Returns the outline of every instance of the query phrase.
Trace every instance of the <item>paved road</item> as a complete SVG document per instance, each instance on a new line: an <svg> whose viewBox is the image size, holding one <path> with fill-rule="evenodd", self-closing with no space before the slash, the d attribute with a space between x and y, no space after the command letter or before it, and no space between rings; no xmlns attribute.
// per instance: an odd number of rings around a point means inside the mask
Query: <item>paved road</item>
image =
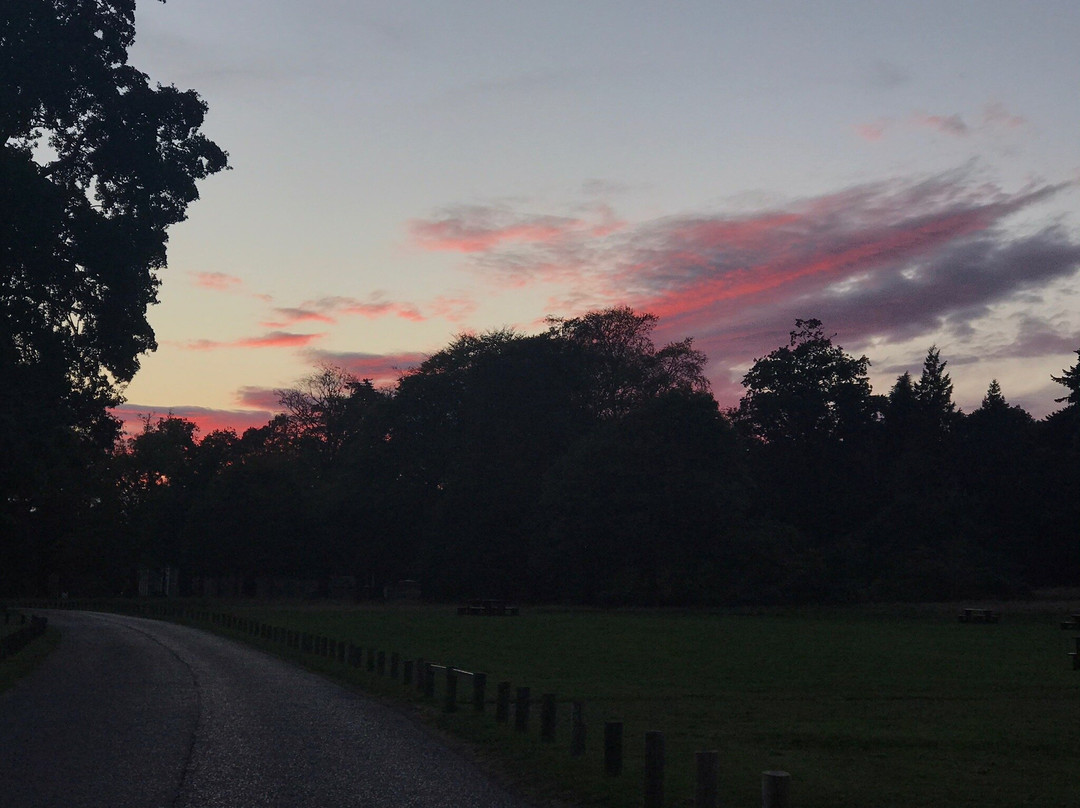
<svg viewBox="0 0 1080 808"><path fill-rule="evenodd" d="M459 808L526 808L526 804L492 783L475 767L396 712L277 659L198 630L147 620L105 614L54 612L49 621L64 633L59 646L32 675L0 697L0 808L244 808L248 806L394 808L440 806Z"/></svg>

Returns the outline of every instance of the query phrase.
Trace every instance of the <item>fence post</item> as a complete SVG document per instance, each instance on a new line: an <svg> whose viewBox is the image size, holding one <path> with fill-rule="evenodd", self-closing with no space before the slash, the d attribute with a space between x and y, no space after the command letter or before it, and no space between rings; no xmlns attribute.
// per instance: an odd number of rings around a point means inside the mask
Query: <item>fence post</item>
<svg viewBox="0 0 1080 808"><path fill-rule="evenodd" d="M385 651L381 650L377 652L376 663L377 674L384 677L386 668L386 658Z"/></svg>
<svg viewBox="0 0 1080 808"><path fill-rule="evenodd" d="M485 708L486 688L487 673L477 672L473 674L473 695L472 699L475 712L483 712Z"/></svg>
<svg viewBox="0 0 1080 808"><path fill-rule="evenodd" d="M586 729L584 721L584 704L580 701L575 701L572 703L571 716L571 742L570 753L572 757L579 757L585 755Z"/></svg>
<svg viewBox="0 0 1080 808"><path fill-rule="evenodd" d="M375 669L375 649L369 647L367 650L367 661L366 670L369 672L373 672Z"/></svg>
<svg viewBox="0 0 1080 808"><path fill-rule="evenodd" d="M423 671L423 681L424 695L428 698L434 698L435 684L435 676L434 665L431 663L425 663Z"/></svg>
<svg viewBox="0 0 1080 808"><path fill-rule="evenodd" d="M457 709L457 685L458 681L457 672L453 667L448 665L446 669L444 712L455 712Z"/></svg>
<svg viewBox="0 0 1080 808"><path fill-rule="evenodd" d="M621 721L607 721L604 727L604 749L605 773L609 776L616 776L622 773L623 753L623 725Z"/></svg>
<svg viewBox="0 0 1080 808"><path fill-rule="evenodd" d="M789 796L790 774L783 771L764 771L762 775L762 798L763 808L789 808Z"/></svg>
<svg viewBox="0 0 1080 808"><path fill-rule="evenodd" d="M414 661L409 659L403 661L402 684L408 686L412 685Z"/></svg>
<svg viewBox="0 0 1080 808"><path fill-rule="evenodd" d="M663 786L664 774L664 734L658 731L646 731L645 739L644 808L663 808L664 790Z"/></svg>
<svg viewBox="0 0 1080 808"><path fill-rule="evenodd" d="M694 808L718 808L719 802L718 786L719 764L719 751L700 751L695 754L696 762L696 787Z"/></svg>
<svg viewBox="0 0 1080 808"><path fill-rule="evenodd" d="M499 723L507 723L509 718L509 707L511 683L506 681L498 682L497 689L496 714L496 721Z"/></svg>
<svg viewBox="0 0 1080 808"><path fill-rule="evenodd" d="M556 696L552 693L547 693L542 695L541 709L541 740L547 742L554 742L556 734Z"/></svg>
<svg viewBox="0 0 1080 808"><path fill-rule="evenodd" d="M398 679L400 659L398 652L392 652L390 659L390 675L391 679L396 680Z"/></svg>
<svg viewBox="0 0 1080 808"><path fill-rule="evenodd" d="M516 691L515 706L515 729L519 732L526 732L528 727L530 704L530 687L518 687Z"/></svg>

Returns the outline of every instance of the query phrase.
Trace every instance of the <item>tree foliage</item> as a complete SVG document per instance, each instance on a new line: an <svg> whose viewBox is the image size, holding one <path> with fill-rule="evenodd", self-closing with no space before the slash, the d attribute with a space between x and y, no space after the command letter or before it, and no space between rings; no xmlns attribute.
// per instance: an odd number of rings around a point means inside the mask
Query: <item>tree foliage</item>
<svg viewBox="0 0 1080 808"><path fill-rule="evenodd" d="M797 319L788 343L755 362L742 381L747 391L740 403L739 415L755 436L767 442L800 443L840 440L864 427L873 417L870 385L867 373L870 362L865 356L856 359L845 352L823 333L821 321Z"/></svg>
<svg viewBox="0 0 1080 808"><path fill-rule="evenodd" d="M273 578L326 582L334 575L352 575L369 596L401 578L417 578L432 599L491 597L597 604L678 605L1004 597L1037 587L1076 584L1080 475L1077 448L1060 434L1070 407L1038 423L991 381L981 406L967 415L955 409L941 352L931 347L919 380L904 372L885 396L873 396L864 378L869 360L852 358L830 342L817 321L798 321L786 345L754 364L740 410L722 413L699 379L704 360L686 341L657 349L650 336L656 318L608 309L529 335L508 329L460 335L389 389L378 389L336 367L321 367L281 395L286 412L241 436L217 431L199 441L193 424L180 418L147 419L142 432L121 445L110 466L119 483L110 501L107 473L95 472L98 501L86 496L77 507L96 529L59 545L46 562L83 591L123 586L135 564L178 566L185 591L196 593L203 578L226 577L253 595ZM665 356L679 357L675 371L663 366Z"/></svg>
<svg viewBox="0 0 1080 808"><path fill-rule="evenodd" d="M26 542L43 541L42 509L60 482L54 473L74 451L108 451L119 427L106 408L120 401L120 389L137 371L140 354L155 348L154 334L146 318L147 307L155 302L159 271L165 266L167 229L184 218L187 206L198 197L196 182L226 167L227 155L200 132L207 107L194 92L150 84L148 77L127 62L134 35L135 0L6 0L0 12L0 389L0 454L4 459L0 482L0 518Z"/></svg>

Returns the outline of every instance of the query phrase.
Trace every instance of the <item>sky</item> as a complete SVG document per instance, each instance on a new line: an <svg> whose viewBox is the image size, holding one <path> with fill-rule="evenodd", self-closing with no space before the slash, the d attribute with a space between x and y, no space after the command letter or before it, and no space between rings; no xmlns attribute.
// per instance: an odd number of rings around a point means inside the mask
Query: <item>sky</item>
<svg viewBox="0 0 1080 808"><path fill-rule="evenodd" d="M508 327L538 333L548 316L569 317L620 304L658 315L657 344L689 338L708 355L713 393L723 407L738 403L743 375L756 359L787 343L796 318L816 318L848 354L869 356L874 393L886 393L903 371L918 376L928 348L938 346L964 411L976 408L994 378L1008 401L1042 418L1067 391L1049 378L1076 363L1080 326L1080 2L977 0L707 2L403 0L139 0L131 62L157 82L198 91L210 108L203 131L230 153L231 170L204 181L186 220L172 228L158 304L148 314L159 344L127 388L121 417L173 414L195 420L203 431L263 425L277 409L277 394L328 362L386 386L459 334Z"/></svg>

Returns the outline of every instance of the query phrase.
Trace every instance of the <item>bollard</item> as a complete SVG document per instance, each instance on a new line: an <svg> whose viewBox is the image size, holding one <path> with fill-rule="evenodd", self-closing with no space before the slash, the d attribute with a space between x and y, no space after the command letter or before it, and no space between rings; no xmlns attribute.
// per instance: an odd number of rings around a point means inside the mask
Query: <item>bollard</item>
<svg viewBox="0 0 1080 808"><path fill-rule="evenodd" d="M530 704L530 687L518 687L516 691L515 706L515 729L519 732L526 732L528 728Z"/></svg>
<svg viewBox="0 0 1080 808"><path fill-rule="evenodd" d="M556 734L556 695L551 693L542 694L541 707L541 740L545 742L554 742Z"/></svg>
<svg viewBox="0 0 1080 808"><path fill-rule="evenodd" d="M384 651L381 650L377 652L376 668L378 676L384 676L386 668L386 656Z"/></svg>
<svg viewBox="0 0 1080 808"><path fill-rule="evenodd" d="M663 787L664 773L664 738L663 733L656 731L647 731L645 737L644 804L644 808L663 808L664 791Z"/></svg>
<svg viewBox="0 0 1080 808"><path fill-rule="evenodd" d="M369 647L367 650L367 661L366 670L369 672L374 672L375 668L375 650Z"/></svg>
<svg viewBox="0 0 1080 808"><path fill-rule="evenodd" d="M455 712L457 709L457 685L458 681L457 672L452 666L446 666L446 672L445 689L444 712Z"/></svg>
<svg viewBox="0 0 1080 808"><path fill-rule="evenodd" d="M616 776L622 773L623 757L623 725L621 721L609 721L604 724L604 750L605 774L609 776Z"/></svg>
<svg viewBox="0 0 1080 808"><path fill-rule="evenodd" d="M424 678L425 662L423 658L417 658L415 665L415 674L417 689L423 692L424 686Z"/></svg>
<svg viewBox="0 0 1080 808"><path fill-rule="evenodd" d="M487 673L477 672L473 674L473 692L472 701L475 712L484 712L485 706Z"/></svg>
<svg viewBox="0 0 1080 808"><path fill-rule="evenodd" d="M764 771L762 775L762 800L763 808L789 808L789 796L790 774L783 771Z"/></svg>
<svg viewBox="0 0 1080 808"><path fill-rule="evenodd" d="M696 762L696 786L694 808L718 808L719 802L718 778L719 774L719 751L700 751L695 754Z"/></svg>
<svg viewBox="0 0 1080 808"><path fill-rule="evenodd" d="M390 659L390 675L391 679L396 680L398 679L400 659L398 652L392 652Z"/></svg>
<svg viewBox="0 0 1080 808"><path fill-rule="evenodd" d="M402 682L404 686L411 686L413 678L413 674L414 660L408 659L403 661Z"/></svg>
<svg viewBox="0 0 1080 808"><path fill-rule="evenodd" d="M584 704L580 701L574 701L572 704L571 717L571 742L570 753L572 757L580 757L585 754L586 734L586 729L584 721Z"/></svg>
<svg viewBox="0 0 1080 808"><path fill-rule="evenodd" d="M509 718L509 710L510 692L511 686L510 682L503 681L498 683L497 688L496 715L496 721L499 723L507 723Z"/></svg>
<svg viewBox="0 0 1080 808"><path fill-rule="evenodd" d="M424 665L423 685L425 698L434 698L435 684L435 675L434 666L431 662Z"/></svg>

